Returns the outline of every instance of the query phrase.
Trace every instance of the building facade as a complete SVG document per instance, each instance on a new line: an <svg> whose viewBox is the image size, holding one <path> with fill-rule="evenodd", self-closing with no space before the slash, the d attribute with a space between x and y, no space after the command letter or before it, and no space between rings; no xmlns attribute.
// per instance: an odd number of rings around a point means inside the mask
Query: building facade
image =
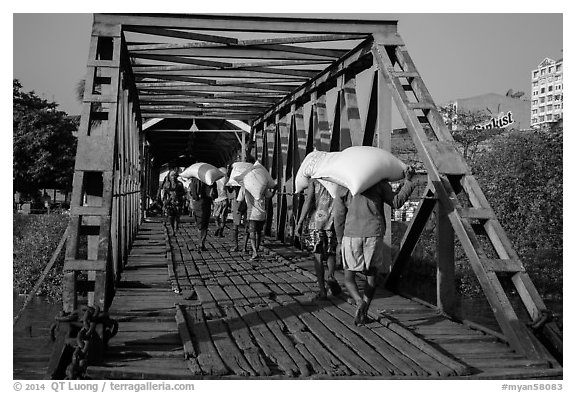
<svg viewBox="0 0 576 393"><path fill-rule="evenodd" d="M547 123L553 122L563 118L563 59L555 61L549 58L545 58L532 73L531 108L531 127L539 127Z"/></svg>
<svg viewBox="0 0 576 393"><path fill-rule="evenodd" d="M511 130L512 129L525 129L530 128L530 101L521 93L503 95L494 93L490 93L467 98L461 98L448 103L454 113L461 112L480 112L487 115L488 119L480 124L476 124L474 128L499 128Z"/></svg>

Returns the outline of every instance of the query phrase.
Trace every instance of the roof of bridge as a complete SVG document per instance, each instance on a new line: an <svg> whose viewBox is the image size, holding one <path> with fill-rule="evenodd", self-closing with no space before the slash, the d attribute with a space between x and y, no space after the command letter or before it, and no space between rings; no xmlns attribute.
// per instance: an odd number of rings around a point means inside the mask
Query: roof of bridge
<svg viewBox="0 0 576 393"><path fill-rule="evenodd" d="M396 21L286 17L262 17L219 15L163 14L95 14L94 23L121 25L138 95L140 111L143 120L154 118L201 119L236 119L250 123L268 113L281 103L286 103L286 98L302 89L374 33L396 35Z"/></svg>

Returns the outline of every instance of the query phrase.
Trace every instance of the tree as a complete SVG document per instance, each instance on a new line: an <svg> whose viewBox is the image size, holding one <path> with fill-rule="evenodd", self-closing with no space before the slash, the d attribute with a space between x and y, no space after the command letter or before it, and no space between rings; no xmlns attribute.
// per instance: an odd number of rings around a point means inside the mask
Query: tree
<svg viewBox="0 0 576 393"><path fill-rule="evenodd" d="M473 169L493 209L538 288L545 292L558 292L562 287L563 207L563 165L562 135L563 125L559 123L549 129L522 131L514 131L499 136L490 142L490 148L480 153L475 161Z"/></svg>
<svg viewBox="0 0 576 393"><path fill-rule="evenodd" d="M461 148L461 152L467 162L473 161L481 145L487 140L501 133L503 129L494 127L490 128L481 127L481 125L487 122L491 117L488 113L479 110L471 111L458 110L453 106L448 106L444 107L440 107L439 110L446 124L451 131L453 137L458 146Z"/></svg>
<svg viewBox="0 0 576 393"><path fill-rule="evenodd" d="M13 82L13 184L14 190L26 193L33 193L42 188L59 188L69 190L71 189L76 149L76 139L72 134L78 127L78 118L68 116L65 112L57 110L58 103L48 101L39 97L33 92L26 93L22 91L22 86L16 78Z"/></svg>

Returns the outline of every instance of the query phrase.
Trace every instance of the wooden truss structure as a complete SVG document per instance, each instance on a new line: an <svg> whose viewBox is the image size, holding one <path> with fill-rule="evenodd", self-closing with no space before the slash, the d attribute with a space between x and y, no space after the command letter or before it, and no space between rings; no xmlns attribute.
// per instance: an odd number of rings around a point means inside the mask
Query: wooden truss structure
<svg viewBox="0 0 576 393"><path fill-rule="evenodd" d="M428 187L402 242L387 283L391 286L398 280L432 212L436 211L438 244L437 307L449 315L455 313L454 262L454 239L461 243L507 340L514 349L531 358L546 358L550 356L528 327L520 322L499 279L510 278L535 324L549 313L468 166L456 150L453 139L397 31L397 21L342 20L205 15L96 14L94 18L75 171L69 237L65 265L63 310L69 314L78 307L78 294L88 292L88 302L107 310L144 210L152 178L150 141L142 130L142 119L158 118L227 119L244 120L250 124L255 156L268 168L283 190L274 202L276 208L266 228L285 242L293 242L292 229L298 216L301 196L293 194L295 176L303 157L315 147L322 150L337 151L353 145L374 145L390 150L392 102L398 109L428 174ZM356 85L359 74L368 75L369 84L366 114L362 122ZM163 151L161 132L155 132L154 151ZM479 230L490 240L490 250L479 239ZM546 324L548 331L556 330L555 323ZM331 93L335 97L333 109L329 108Z"/></svg>

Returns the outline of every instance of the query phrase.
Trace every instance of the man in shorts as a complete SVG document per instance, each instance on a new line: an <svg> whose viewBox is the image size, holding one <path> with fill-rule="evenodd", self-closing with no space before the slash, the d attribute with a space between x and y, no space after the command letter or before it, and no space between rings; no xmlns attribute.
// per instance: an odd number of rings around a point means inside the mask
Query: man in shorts
<svg viewBox="0 0 576 393"><path fill-rule="evenodd" d="M228 198L226 190L225 185L227 178L225 177L216 181L217 196L213 203L213 216L214 216L217 228L214 235L218 237L224 237L223 232L227 217L228 213Z"/></svg>
<svg viewBox="0 0 576 393"><path fill-rule="evenodd" d="M334 221L337 239L341 253L345 276L345 284L348 291L356 303L357 307L354 320L354 325L362 325L368 321L367 312L376 290L376 276L378 269L384 262L384 243L383 239L386 229L384 210L385 203L396 209L400 208L408 199L415 187L411 180L415 172L411 166L404 171L405 179L403 186L396 192L393 191L391 185L384 179L362 193L353 196L348 189L340 188L340 193L334 200ZM360 295L355 278L355 274L360 272L365 274L366 280L363 296Z"/></svg>
<svg viewBox="0 0 576 393"><path fill-rule="evenodd" d="M247 191L245 193L245 197L247 208L247 215L249 231L249 236L252 249L252 254L251 261L258 259L258 252L260 248L262 233L266 219L266 200L274 196L276 188L273 188L271 192L270 189L266 189L264 195L259 199L257 199Z"/></svg>
<svg viewBox="0 0 576 393"><path fill-rule="evenodd" d="M244 252L248 251L247 250L248 234L248 228L247 221L246 217L247 209L246 203L243 196L240 197L240 201L238 200L241 187L237 186L227 188L229 189L228 196L230 202L233 224L233 229L232 229L235 246L229 251L233 252L240 251L240 248L238 243L239 231L240 226L244 224L245 231L244 240L245 238L244 247Z"/></svg>

